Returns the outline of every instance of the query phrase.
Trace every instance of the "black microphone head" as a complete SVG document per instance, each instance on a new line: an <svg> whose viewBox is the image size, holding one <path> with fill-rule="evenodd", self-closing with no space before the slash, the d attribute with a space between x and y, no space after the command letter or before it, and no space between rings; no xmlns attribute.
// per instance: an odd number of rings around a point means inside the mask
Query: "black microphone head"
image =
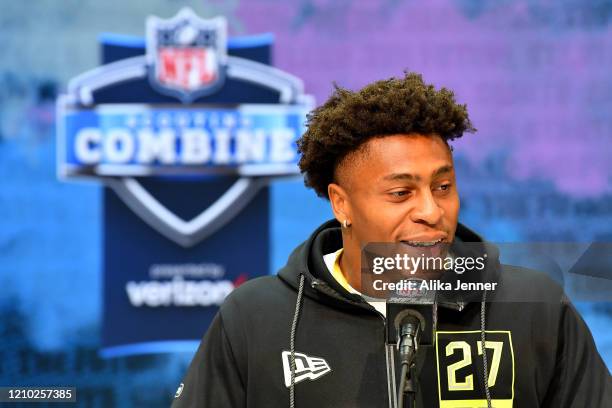
<svg viewBox="0 0 612 408"><path fill-rule="evenodd" d="M400 311L396 316L394 320L394 324L396 331L400 332L399 331L402 326L408 324L418 325L418 330L421 331L425 330L426 326L426 320L423 315L419 312L415 310L406 308L406 309Z"/></svg>
<svg viewBox="0 0 612 408"><path fill-rule="evenodd" d="M413 323L410 325L416 328L416 322L418 322L418 330L420 333L420 344L425 345L429 345L433 344L434 331L436 331L434 313L434 308L433 304L412 304L387 302L386 307L386 315L387 323L386 338L387 344L396 344L397 339L397 335L401 332L400 328L404 322ZM414 319L412 321L407 319Z"/></svg>

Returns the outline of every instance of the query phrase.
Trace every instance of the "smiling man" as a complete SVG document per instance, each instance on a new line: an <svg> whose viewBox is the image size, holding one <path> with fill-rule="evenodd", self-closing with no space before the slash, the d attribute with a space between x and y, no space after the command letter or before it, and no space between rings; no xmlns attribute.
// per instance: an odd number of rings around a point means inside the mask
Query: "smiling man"
<svg viewBox="0 0 612 408"><path fill-rule="evenodd" d="M474 244L485 256L482 270L472 269L462 274L460 280L486 289L462 292L449 296L437 291L434 304L432 342L419 348L415 374L416 407L575 407L604 408L612 404L612 381L585 324L559 287L542 273L500 264L498 250L457 221L460 206L450 141L474 130L464 105L456 104L452 92L425 84L419 74L407 74L402 78L375 82L356 92L338 88L331 97L308 116L308 129L298 143L306 185L330 202L335 219L322 225L290 255L286 266L276 275L247 281L227 298L203 340L174 401L174 407L398 407L399 368L395 346L387 341L387 310L384 302L363 294L362 249L374 242L432 251L441 246L448 248L451 259L462 259ZM532 301L515 302L519 294Z"/></svg>
<svg viewBox="0 0 612 408"><path fill-rule="evenodd" d="M439 136L427 136L417 133L408 133L372 138L347 155L331 179L323 181L327 186L327 192L336 219L347 223L343 239L342 256L338 257L341 270L352 288L361 289L361 253L363 246L373 242L403 242L415 246L429 246L444 242L452 242L455 234L459 209L459 199L455 183L455 177L450 150L445 140ZM323 189L323 185L313 187Z"/></svg>

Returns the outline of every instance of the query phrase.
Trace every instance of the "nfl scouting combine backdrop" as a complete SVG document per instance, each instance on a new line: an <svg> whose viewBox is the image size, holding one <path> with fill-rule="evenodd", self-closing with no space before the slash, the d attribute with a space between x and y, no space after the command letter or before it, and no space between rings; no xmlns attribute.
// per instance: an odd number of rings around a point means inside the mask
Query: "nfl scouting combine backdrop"
<svg viewBox="0 0 612 408"><path fill-rule="evenodd" d="M298 78L270 66L273 36L265 35L228 39L226 18L201 19L187 8L168 20L150 16L146 23L146 40L118 35L101 35L102 65L73 79L58 101L58 173L62 179L94 179L104 183L103 271L104 277L103 355L108 357L150 352L192 350L226 296L246 279L269 273L269 194L267 185L272 178L298 174L296 140L303 131L305 116L314 104Z"/></svg>

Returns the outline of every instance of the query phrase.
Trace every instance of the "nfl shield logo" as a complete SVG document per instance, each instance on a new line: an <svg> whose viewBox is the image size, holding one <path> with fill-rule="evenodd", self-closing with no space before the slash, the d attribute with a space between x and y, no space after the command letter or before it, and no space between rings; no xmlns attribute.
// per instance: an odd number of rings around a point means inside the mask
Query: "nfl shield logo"
<svg viewBox="0 0 612 408"><path fill-rule="evenodd" d="M147 65L150 83L158 91L164 94L177 97L184 103L189 103L199 97L214 93L222 86L225 78L227 62L227 54L226 49L227 23L225 18L219 17L208 20L202 19L194 14L192 10L185 8L172 18L167 20L152 16L147 21Z"/></svg>

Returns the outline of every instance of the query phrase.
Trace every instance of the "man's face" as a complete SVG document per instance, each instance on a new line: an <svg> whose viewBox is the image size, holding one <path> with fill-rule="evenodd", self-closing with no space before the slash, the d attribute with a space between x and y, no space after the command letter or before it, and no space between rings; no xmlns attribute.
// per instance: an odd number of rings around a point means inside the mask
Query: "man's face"
<svg viewBox="0 0 612 408"><path fill-rule="evenodd" d="M437 241L452 242L456 230L459 208L459 201L451 152L440 136L394 135L370 139L362 148L348 156L339 167L337 177L344 199L335 203L338 197L330 196L337 217L339 207L352 224L349 232L352 243L361 246L373 242L407 242L415 245L432 243Z"/></svg>

